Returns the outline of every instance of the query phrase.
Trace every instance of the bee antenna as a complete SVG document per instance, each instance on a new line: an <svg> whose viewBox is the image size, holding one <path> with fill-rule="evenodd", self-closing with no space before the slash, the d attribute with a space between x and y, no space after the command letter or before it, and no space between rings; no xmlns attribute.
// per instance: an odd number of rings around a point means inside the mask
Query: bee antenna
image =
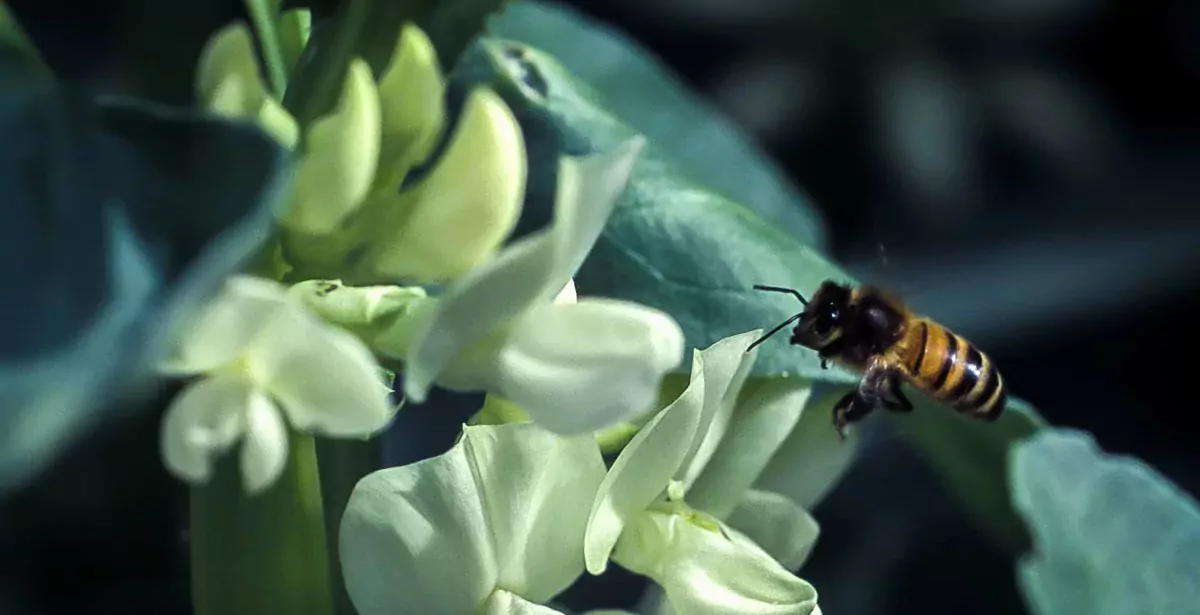
<svg viewBox="0 0 1200 615"><path fill-rule="evenodd" d="M746 352L748 352L793 322L801 317L804 313L797 313L786 320L756 340L747 348Z"/></svg>
<svg viewBox="0 0 1200 615"><path fill-rule="evenodd" d="M753 288L757 290L783 293L792 295L803 305L807 305L807 300L796 290L791 288L771 286L761 285L754 285Z"/></svg>

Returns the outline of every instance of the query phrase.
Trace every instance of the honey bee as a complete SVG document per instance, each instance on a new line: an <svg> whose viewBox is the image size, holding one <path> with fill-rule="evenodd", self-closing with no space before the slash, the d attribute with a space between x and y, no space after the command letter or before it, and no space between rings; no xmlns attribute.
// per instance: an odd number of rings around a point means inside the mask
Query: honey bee
<svg viewBox="0 0 1200 615"><path fill-rule="evenodd" d="M1003 379L989 358L965 339L930 319L914 314L901 301L873 286L853 288L825 280L809 300L791 288L756 285L757 290L791 294L805 307L751 344L753 348L797 320L789 343L818 351L824 369L831 360L862 375L859 386L839 400L833 411L833 421L839 437L844 439L846 426L861 420L878 408L909 413L913 407L900 388L905 381L940 402L972 418L987 421L996 421L1005 409L1007 397Z"/></svg>

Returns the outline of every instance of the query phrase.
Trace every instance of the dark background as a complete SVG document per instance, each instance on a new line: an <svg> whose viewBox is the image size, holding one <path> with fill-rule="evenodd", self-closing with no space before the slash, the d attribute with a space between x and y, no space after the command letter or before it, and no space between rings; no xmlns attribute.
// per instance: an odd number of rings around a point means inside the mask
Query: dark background
<svg viewBox="0 0 1200 615"><path fill-rule="evenodd" d="M1200 484L1198 435L1183 418L1200 410L1193 391L1200 281L1200 130L1200 6L1193 2L1056 0L580 0L570 3L627 31L653 50L691 85L738 120L805 188L828 220L833 256L858 276L897 289L916 306L976 341L1000 365L1013 392L1035 404L1052 423L1092 430L1103 448L1140 455L1195 495ZM22 608L34 613L187 613L185 490L163 472L157 449L157 416L146 412L108 426L74 447L40 483L0 504L0 615ZM882 434L868 439L865 453L847 478L816 511L823 535L802 574L817 586L824 612L834 615L1022 613L1010 561L973 528L903 440ZM59 74L103 90L120 83L116 17L129 7L123 2L9 2ZM581 589L617 605L631 580L619 577ZM224 15L236 16L241 3L230 1Z"/></svg>

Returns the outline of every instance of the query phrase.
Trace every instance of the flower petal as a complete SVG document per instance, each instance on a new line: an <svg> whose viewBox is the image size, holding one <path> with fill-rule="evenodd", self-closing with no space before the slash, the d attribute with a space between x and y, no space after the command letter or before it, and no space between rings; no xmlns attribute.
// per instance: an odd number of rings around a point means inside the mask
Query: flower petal
<svg viewBox="0 0 1200 615"><path fill-rule="evenodd" d="M345 217L359 207L371 188L378 162L380 146L380 102L370 67L363 59L356 58L349 64L338 104L332 113L318 120L309 128L306 152L297 169L294 197L282 220L286 226L304 233L320 234L332 232Z"/></svg>
<svg viewBox="0 0 1200 615"><path fill-rule="evenodd" d="M295 303L289 303L287 309L281 310L248 351L246 362L255 380L277 399L293 425L300 430L338 437L353 436L365 437L383 429L391 419L395 410L388 400L388 389L380 377L381 371L371 352L359 339L347 332L325 324Z"/></svg>
<svg viewBox="0 0 1200 615"><path fill-rule="evenodd" d="M647 411L657 398L663 375L681 362L684 345L682 330L670 316L658 310L623 301L590 298L574 304L545 304L532 309L515 324L496 358L488 387L522 407L536 422L554 432L566 434L590 433Z"/></svg>
<svg viewBox="0 0 1200 615"><path fill-rule="evenodd" d="M704 361L700 352L693 354L691 379L687 387L675 401L653 417L626 446L610 468L599 489L591 511L585 536L584 553L587 570L595 576L605 571L610 556L626 524L640 515L666 488L689 450L704 406L705 390Z"/></svg>
<svg viewBox="0 0 1200 615"><path fill-rule="evenodd" d="M742 401L738 404L728 429L695 482L687 490L688 504L723 520L734 510L797 423L813 389L811 381L799 378L780 377L776 378L757 378L750 381Z"/></svg>
<svg viewBox="0 0 1200 615"><path fill-rule="evenodd" d="M590 250L625 186L645 139L634 137L612 152L577 159L565 157L560 163L554 220L548 229L532 233L508 245L491 260L470 272L448 288L440 298L440 306L426 329L415 338L407 356L404 389L407 397L418 403L423 401L430 387L455 356L507 325L509 321L536 303L551 300L565 285Z"/></svg>
<svg viewBox="0 0 1200 615"><path fill-rule="evenodd" d="M459 615L476 611L494 587L499 574L493 552L491 530L462 440L445 454L405 466L377 471L363 478L353 490L340 524L339 549L345 587L359 615L392 615L401 604L408 612L432 615Z"/></svg>
<svg viewBox="0 0 1200 615"><path fill-rule="evenodd" d="M724 437L740 391L757 357L757 349L747 351L751 343L761 336L762 330L757 329L719 340L703 351L705 371L705 407L700 419L694 441L676 476L682 483L685 489L689 489L705 466Z"/></svg>
<svg viewBox="0 0 1200 615"><path fill-rule="evenodd" d="M255 390L248 401L244 418L245 430L240 457L241 470L244 487L247 493L253 495L261 492L274 483L282 473L285 467L288 454L288 436L287 427L277 407L265 395Z"/></svg>
<svg viewBox="0 0 1200 615"><path fill-rule="evenodd" d="M445 124L444 82L434 47L426 34L417 26L406 24L402 30L389 67L379 80L378 89L381 102L382 142L380 176L379 186L393 189L398 188L411 168L428 157L437 141Z"/></svg>
<svg viewBox="0 0 1200 615"><path fill-rule="evenodd" d="M407 612L432 615L477 613L498 586L534 602L560 592L582 573L580 550L586 507L603 474L603 463L595 443L586 437L563 439L530 424L466 427L459 442L443 455L409 465L372 473L357 484L342 520L340 552L347 590L358 612L364 615L391 614L402 604Z"/></svg>
<svg viewBox="0 0 1200 615"><path fill-rule="evenodd" d="M282 286L266 279L237 274L227 279L221 292L208 303L193 321L190 330L181 332L179 341L173 355L160 367L161 371L171 374L194 374L207 372L228 364L244 351L259 333L284 307L286 299Z"/></svg>
<svg viewBox="0 0 1200 615"><path fill-rule="evenodd" d="M583 571L582 540L591 503L605 474L605 467L598 446L590 434L569 438L557 436L531 423L509 425L464 427L463 441L472 464L492 533L499 576L497 585L534 602L545 602L571 585Z"/></svg>
<svg viewBox="0 0 1200 615"><path fill-rule="evenodd" d="M854 430L850 430L844 443L839 441L832 425L832 406L846 391L840 390L808 402L797 423L755 482L755 488L785 495L805 509L812 509L836 483L854 461L859 438Z"/></svg>
<svg viewBox="0 0 1200 615"><path fill-rule="evenodd" d="M430 283L459 277L491 257L515 227L523 203L526 177L526 153L521 131L516 119L500 97L487 88L479 87L472 91L465 104L465 110L445 152L429 175L407 191L389 210L395 217L382 223L389 234L372 244L372 251L366 258L377 276L409 278L420 283Z"/></svg>
<svg viewBox="0 0 1200 615"><path fill-rule="evenodd" d="M483 615L563 615L560 611L538 604L529 601L518 595L503 589L496 589L489 598L483 611Z"/></svg>
<svg viewBox="0 0 1200 615"><path fill-rule="evenodd" d="M753 490L748 492L729 517L727 521L730 526L742 532L766 551L788 570L796 570L806 561L819 535L819 526L814 518L804 509L798 506L788 498L779 494L763 491Z"/></svg>
<svg viewBox="0 0 1200 615"><path fill-rule="evenodd" d="M232 77L240 94L237 104L227 97L221 108L215 110L237 117L245 117L256 112L267 95L259 70L253 41L246 23L238 21L225 26L212 35L206 43L199 57L196 75L196 90L198 100L209 106L220 97L219 90Z"/></svg>
<svg viewBox="0 0 1200 615"><path fill-rule="evenodd" d="M618 563L634 572L650 577L663 587L674 612L695 615L811 615L816 606L817 594L810 584L790 573L746 536L718 522L715 528L695 523L683 516L660 512L653 512L638 516L622 536L613 556Z"/></svg>
<svg viewBox="0 0 1200 615"><path fill-rule="evenodd" d="M201 380L186 387L172 402L166 411L161 430L160 445L164 463L169 472L183 480L195 483L207 481L211 474L214 459L233 444L243 433L243 417L253 395L252 385L246 380L232 376L222 376Z"/></svg>
<svg viewBox="0 0 1200 615"><path fill-rule="evenodd" d="M576 287L573 278L567 282L559 293L555 297L553 302L557 304L564 304L577 303L578 299Z"/></svg>

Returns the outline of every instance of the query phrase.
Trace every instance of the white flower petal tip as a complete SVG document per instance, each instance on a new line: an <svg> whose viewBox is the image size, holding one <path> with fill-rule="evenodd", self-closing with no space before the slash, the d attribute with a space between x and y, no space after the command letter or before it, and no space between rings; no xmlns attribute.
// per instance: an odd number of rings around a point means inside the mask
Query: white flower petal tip
<svg viewBox="0 0 1200 615"><path fill-rule="evenodd" d="M523 206L527 168L524 140L517 120L501 98L489 89L480 87L473 90L467 99L462 117L445 152L432 171L404 197L409 201L400 235L393 240L380 243L368 258L377 274L411 278L424 284L460 277L492 256L514 228Z"/></svg>
<svg viewBox="0 0 1200 615"><path fill-rule="evenodd" d="M704 361L700 353L693 353L690 383L675 401L654 416L625 447L605 476L592 507L584 540L584 557L588 572L598 576L606 570L609 558L627 523L643 513L665 490L690 449L703 407L706 387Z"/></svg>
<svg viewBox="0 0 1200 615"><path fill-rule="evenodd" d="M518 595L502 589L497 589L490 596L483 610L483 615L563 615L560 611L529 601Z"/></svg>
<svg viewBox="0 0 1200 615"><path fill-rule="evenodd" d="M444 81L434 46L422 29L407 23L403 28L388 68L379 81L378 88L381 102L384 151L380 159L399 168L393 171L396 177L389 178L388 184L397 186L412 166L425 160L431 152L445 124L444 94Z"/></svg>
<svg viewBox="0 0 1200 615"><path fill-rule="evenodd" d="M322 234L335 230L342 221L359 207L371 188L379 159L381 132L379 99L370 67L364 60L356 58L349 65L337 106L331 114L316 121L308 131L308 148L298 166L294 196L282 220L287 227L303 233Z"/></svg>
<svg viewBox="0 0 1200 615"><path fill-rule="evenodd" d="M217 98L217 94L222 82L235 75L247 94L247 99L263 97L265 91L261 77L258 72L252 37L246 24L239 21L230 24L220 29L210 37L200 53L196 75L196 90L198 99L206 103L210 103Z"/></svg>
<svg viewBox="0 0 1200 615"><path fill-rule="evenodd" d="M553 303L558 304L570 304L578 302L578 296L573 277L565 284L560 292L555 297Z"/></svg>
<svg viewBox="0 0 1200 615"><path fill-rule="evenodd" d="M716 520L702 515L684 515L655 512L640 516L623 534L614 553L614 559L624 567L651 578L663 588L674 612L704 615L743 615L747 613L770 615L811 615L817 608L817 592L810 584L790 573L746 536Z"/></svg>
<svg viewBox="0 0 1200 615"><path fill-rule="evenodd" d="M645 412L657 398L662 378L683 359L684 339L680 326L666 313L629 302L589 298L576 303L544 305L534 308L512 327L506 343L498 353L489 387L523 408L543 427L560 434L590 433Z"/></svg>
<svg viewBox="0 0 1200 615"><path fill-rule="evenodd" d="M362 479L354 489L341 522L339 551L348 593L360 615L393 614L398 604L415 613L434 615L489 612L545 614L546 610L535 606L567 588L584 570L579 546L589 504L605 471L598 447L590 438L560 438L530 423L465 427L460 441L442 455L402 467L378 471Z"/></svg>
<svg viewBox="0 0 1200 615"><path fill-rule="evenodd" d="M749 491L729 517L728 524L743 533L766 551L788 570L798 570L807 559L820 535L819 525L809 513L783 495L763 491Z"/></svg>
<svg viewBox="0 0 1200 615"><path fill-rule="evenodd" d="M242 436L245 427L243 416L254 394L249 383L241 379L225 377L201 380L188 386L172 401L165 414L162 426L160 445L164 463L169 472L182 480L193 483L204 483L210 478L215 458L228 449Z"/></svg>

